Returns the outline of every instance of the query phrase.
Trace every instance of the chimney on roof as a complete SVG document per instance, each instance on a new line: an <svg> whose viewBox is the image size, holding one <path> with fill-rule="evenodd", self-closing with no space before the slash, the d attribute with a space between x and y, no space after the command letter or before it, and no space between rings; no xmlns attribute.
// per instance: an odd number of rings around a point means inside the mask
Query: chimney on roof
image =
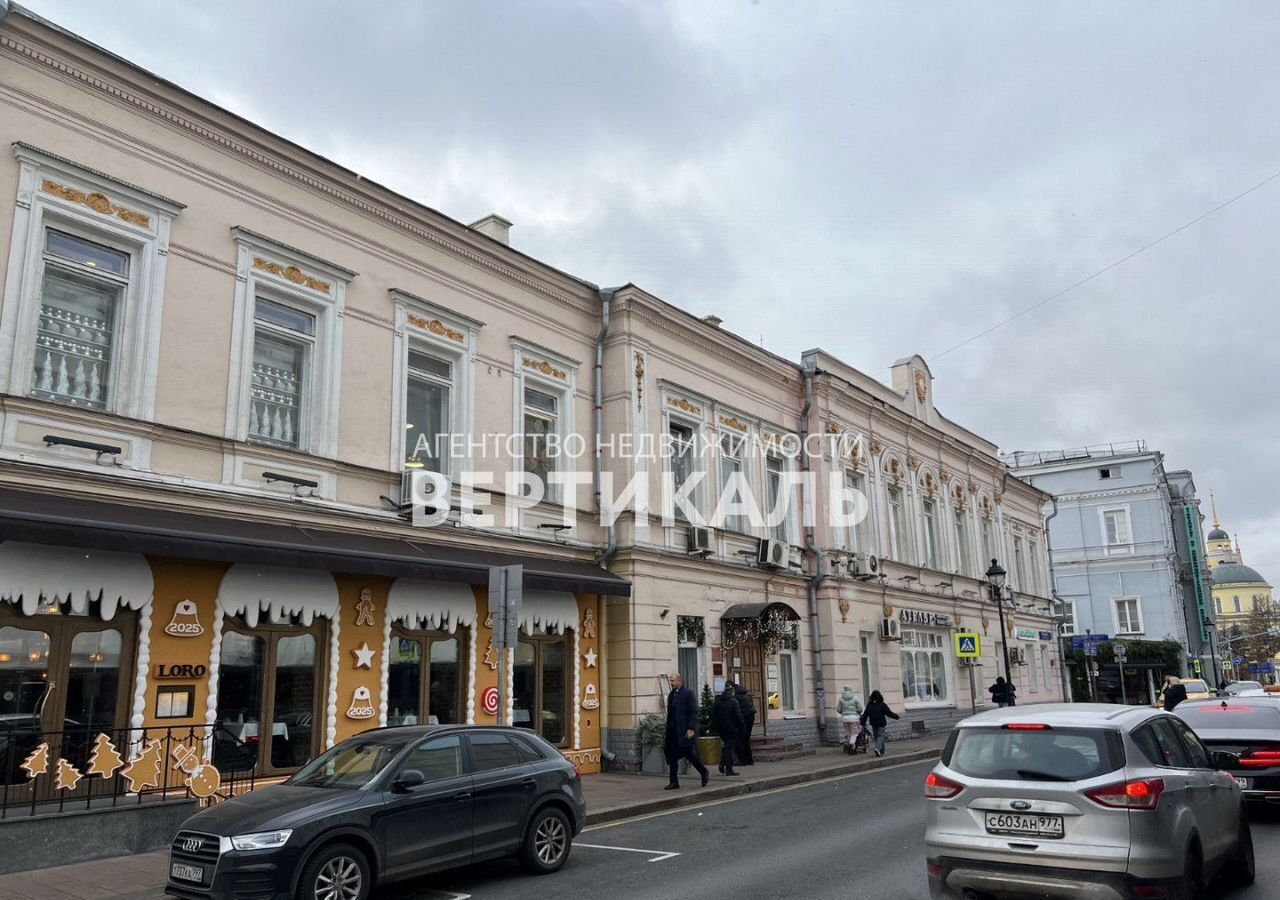
<svg viewBox="0 0 1280 900"><path fill-rule="evenodd" d="M491 214L471 223L468 227L505 245L510 245L509 232L513 223L496 214Z"/></svg>
<svg viewBox="0 0 1280 900"><path fill-rule="evenodd" d="M703 321L713 327L718 328L722 325L723 319L713 314L702 317L702 322Z"/></svg>

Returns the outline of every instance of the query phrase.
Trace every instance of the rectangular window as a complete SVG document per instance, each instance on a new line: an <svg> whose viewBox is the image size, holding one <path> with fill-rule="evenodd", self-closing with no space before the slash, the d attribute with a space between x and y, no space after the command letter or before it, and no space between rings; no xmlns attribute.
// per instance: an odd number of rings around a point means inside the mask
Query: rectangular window
<svg viewBox="0 0 1280 900"><path fill-rule="evenodd" d="M1076 634L1076 614L1074 601L1065 600L1060 602L1060 615L1062 618L1061 633L1064 637Z"/></svg>
<svg viewBox="0 0 1280 900"><path fill-rule="evenodd" d="M291 448L301 447L307 410L303 399L308 389L308 378L316 328L315 316L272 301L259 298L255 301L252 375L248 438L256 442Z"/></svg>
<svg viewBox="0 0 1280 900"><path fill-rule="evenodd" d="M1042 597L1047 592L1041 591L1042 585L1041 572L1038 542L1034 540L1028 540L1028 566L1030 577L1028 591Z"/></svg>
<svg viewBox="0 0 1280 900"><path fill-rule="evenodd" d="M1143 631L1141 619L1140 600L1136 597L1123 597L1114 600L1117 634L1139 634Z"/></svg>
<svg viewBox="0 0 1280 900"><path fill-rule="evenodd" d="M450 438L452 427L451 405L454 389L453 363L417 349L409 349L406 384L405 439L406 453L405 465L409 468L422 468L447 474L449 470Z"/></svg>
<svg viewBox="0 0 1280 900"><path fill-rule="evenodd" d="M1233 600L1233 612L1237 614L1242 613L1242 603L1240 597L1234 595Z"/></svg>
<svg viewBox="0 0 1280 900"><path fill-rule="evenodd" d="M553 492L549 480L550 474L558 469L554 443L559 433L560 401L557 396L532 387L525 387L523 395L523 426L524 432L523 467L525 472L540 479L546 487L546 494L549 498Z"/></svg>
<svg viewBox="0 0 1280 900"><path fill-rule="evenodd" d="M874 553L874 543L871 529L872 523L870 504L870 497L866 489L866 475L852 470L845 470L845 488L852 495L862 497L862 504L865 508L865 516L848 527L848 551L860 553Z"/></svg>
<svg viewBox="0 0 1280 900"><path fill-rule="evenodd" d="M862 631L859 635L860 663L860 671L862 682L862 698L864 705L874 687L872 676L873 667L872 654L876 639L874 633Z"/></svg>
<svg viewBox="0 0 1280 900"><path fill-rule="evenodd" d="M892 559L899 561L907 561L910 544L903 489L899 486L891 486L887 490L889 514L888 520L889 530L890 555Z"/></svg>
<svg viewBox="0 0 1280 900"><path fill-rule="evenodd" d="M926 704L937 705L949 702L947 655L950 651L950 635L942 632L908 629L903 629L900 655L904 703L909 706Z"/></svg>
<svg viewBox="0 0 1280 900"><path fill-rule="evenodd" d="M799 689L800 679L797 669L798 662L794 652L786 650L779 651L780 698L783 709L789 711L797 711L800 707L800 693Z"/></svg>
<svg viewBox="0 0 1280 900"><path fill-rule="evenodd" d="M1024 592L1030 592L1029 589L1022 537L1014 534L1012 541L1015 561L1016 585L1018 590Z"/></svg>
<svg viewBox="0 0 1280 900"><path fill-rule="evenodd" d="M668 433L670 441L670 458L669 462L674 494L679 494L684 485L693 477L696 466L694 455L695 451L694 430L692 426L682 423L671 421L668 425ZM697 489L693 488L689 495L688 507L697 508ZM676 504L674 514L678 519L688 520L680 504Z"/></svg>
<svg viewBox="0 0 1280 900"><path fill-rule="evenodd" d="M988 564L997 557L994 546L993 539L993 528L991 519L988 516L981 519L981 537L983 552L983 559L980 566L981 573L985 573Z"/></svg>
<svg viewBox="0 0 1280 900"><path fill-rule="evenodd" d="M114 367L121 309L129 283L130 255L68 234L48 229L46 237L32 386L33 397L98 410L105 410L114 385Z"/></svg>
<svg viewBox="0 0 1280 900"><path fill-rule="evenodd" d="M957 571L961 574L973 576L974 572L972 553L968 528L968 517L967 510L963 508L954 510L954 524L955 538L958 549Z"/></svg>
<svg viewBox="0 0 1280 900"><path fill-rule="evenodd" d="M1126 554L1132 552L1132 535L1128 508L1104 509L1101 513L1102 519L1102 528L1104 545L1108 554Z"/></svg>
<svg viewBox="0 0 1280 900"><path fill-rule="evenodd" d="M790 544L790 498L789 491L784 494L784 483L786 467L786 461L778 454L768 453L765 460L766 480L766 497L768 505L766 515L770 517L780 514L780 519L770 527L770 536L776 540Z"/></svg>
<svg viewBox="0 0 1280 900"><path fill-rule="evenodd" d="M1222 607L1221 598L1215 597L1213 601L1215 613L1220 616L1223 612Z"/></svg>
<svg viewBox="0 0 1280 900"><path fill-rule="evenodd" d="M1116 479L1121 477L1121 469L1118 467L1106 467L1099 470L1100 478L1103 479Z"/></svg>
<svg viewBox="0 0 1280 900"><path fill-rule="evenodd" d="M744 499L738 491L730 488L731 480L741 486L744 478L743 456L744 437L726 434L721 440L720 449L720 503L740 502ZM726 515L725 521L719 526L726 530L746 533L749 529L749 525L745 517L740 515Z"/></svg>
<svg viewBox="0 0 1280 900"><path fill-rule="evenodd" d="M1039 684L1036 654L1036 645L1032 644L1028 644L1024 646L1023 656L1026 660L1027 664L1030 692L1039 692Z"/></svg>
<svg viewBox="0 0 1280 900"><path fill-rule="evenodd" d="M924 565L933 570L939 570L937 511L935 500L925 499L922 504L924 523L925 552L923 561Z"/></svg>

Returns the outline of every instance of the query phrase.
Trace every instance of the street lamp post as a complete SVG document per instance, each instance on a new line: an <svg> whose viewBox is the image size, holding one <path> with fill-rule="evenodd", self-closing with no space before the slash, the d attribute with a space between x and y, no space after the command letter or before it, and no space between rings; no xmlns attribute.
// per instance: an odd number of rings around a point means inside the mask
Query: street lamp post
<svg viewBox="0 0 1280 900"><path fill-rule="evenodd" d="M1216 627L1215 623L1206 619L1203 623L1204 630L1209 634L1209 645L1211 656L1211 663L1213 670L1213 679L1210 683L1211 689L1216 689L1222 678L1222 673L1217 664L1215 646L1217 637L1215 633Z"/></svg>
<svg viewBox="0 0 1280 900"><path fill-rule="evenodd" d="M1008 642L1008 635L1006 630L1003 609L1003 590L1007 573L999 564L996 559L991 559L991 565L985 574L987 579L993 601L997 605L1006 681L1012 686L1012 680Z"/></svg>

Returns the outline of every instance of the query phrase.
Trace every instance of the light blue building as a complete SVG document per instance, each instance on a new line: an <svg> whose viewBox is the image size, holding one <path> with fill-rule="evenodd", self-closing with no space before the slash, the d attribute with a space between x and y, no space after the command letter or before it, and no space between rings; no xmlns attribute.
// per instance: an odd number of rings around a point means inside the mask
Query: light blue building
<svg viewBox="0 0 1280 900"><path fill-rule="evenodd" d="M1129 642L1176 641L1185 649L1177 675L1202 675L1213 680L1217 666L1210 636L1213 618L1199 503L1190 471L1166 471L1163 454L1142 442L1046 452L1018 451L1004 457L1015 475L1054 495L1057 507L1049 522L1050 557L1055 595L1060 604L1064 636L1104 635ZM1132 658L1121 668L1102 664L1094 685L1099 701L1153 702L1168 665L1150 661L1140 647L1129 650Z"/></svg>

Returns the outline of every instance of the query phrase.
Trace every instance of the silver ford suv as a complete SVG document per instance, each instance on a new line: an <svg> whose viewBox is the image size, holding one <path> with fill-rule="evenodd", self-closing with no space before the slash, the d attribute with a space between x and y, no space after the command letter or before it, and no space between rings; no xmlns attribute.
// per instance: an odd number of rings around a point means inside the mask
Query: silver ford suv
<svg viewBox="0 0 1280 900"><path fill-rule="evenodd" d="M927 802L926 854L931 897L999 898L1006 897L1199 900L1215 876L1237 884L1253 883L1253 846L1240 786L1225 770L1235 761L1227 754L1211 753L1177 716L1146 708L1095 704L1052 704L989 710L960 722L949 737L940 761L924 782Z"/></svg>

